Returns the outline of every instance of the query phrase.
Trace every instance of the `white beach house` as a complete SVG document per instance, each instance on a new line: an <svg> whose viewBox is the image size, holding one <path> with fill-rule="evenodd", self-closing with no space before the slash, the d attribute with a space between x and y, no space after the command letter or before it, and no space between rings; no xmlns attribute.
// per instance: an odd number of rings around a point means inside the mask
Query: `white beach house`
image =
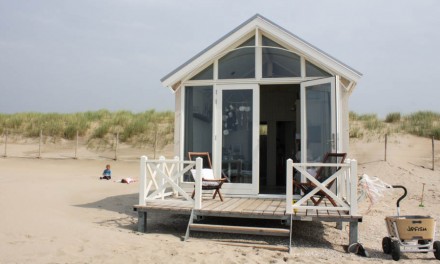
<svg viewBox="0 0 440 264"><path fill-rule="evenodd" d="M223 185L223 193L256 195L260 194L286 194L286 160L290 158L298 162L320 162L326 152L349 152L348 99L362 74L264 17L257 14L208 47L161 79L163 85L170 88L175 94L175 155L186 160L188 151L205 151L211 153L214 171L218 178L222 169L232 181Z"/></svg>
<svg viewBox="0 0 440 264"><path fill-rule="evenodd" d="M357 210L357 162L348 157L344 162L323 162L325 154L338 155L348 152L349 140L348 99L360 78L360 73L267 19L257 14L161 79L163 85L175 93L175 159L150 160L146 157L141 157L139 204L133 207L139 214L138 231L146 231L147 213L161 211L190 215L186 239L192 231L222 232L287 236L292 239L291 231L285 229L203 225L194 222L199 216L282 220L291 227L295 221L325 221L350 223L349 242L356 245L358 237L358 222L363 221ZM203 160L189 161L188 152L208 152L212 160L212 171L216 179L226 175L230 180L222 185L221 191L226 198L222 201L203 194L201 170ZM309 170L321 167L337 167L326 180L318 181ZM315 187L308 192L293 191L294 173L296 182L311 182ZM194 201L189 195L194 189ZM188 172L195 167L195 173Z"/></svg>

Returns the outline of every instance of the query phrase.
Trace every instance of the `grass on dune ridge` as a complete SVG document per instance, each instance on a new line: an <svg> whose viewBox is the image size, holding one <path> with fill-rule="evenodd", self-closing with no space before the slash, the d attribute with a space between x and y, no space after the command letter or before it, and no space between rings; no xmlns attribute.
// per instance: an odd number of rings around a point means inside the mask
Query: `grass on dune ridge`
<svg viewBox="0 0 440 264"><path fill-rule="evenodd" d="M32 138L39 137L41 130L43 135L53 138L54 140L61 139L73 140L78 136L87 138L89 146L105 146L113 144L114 135L118 132L120 142L125 142L136 146L153 145L165 145L171 142L173 137L174 119L174 113L169 111L167 112L158 112L151 110L140 113L135 113L128 111L119 111L113 112L103 109L104 110L73 113L69 114L51 113L35 113L31 112L11 114L0 114L0 134L7 133Z"/></svg>
<svg viewBox="0 0 440 264"><path fill-rule="evenodd" d="M139 113L135 113L128 111L120 111L112 112L105 109L101 110L65 114L55 113L36 113L30 112L11 114L0 114L0 134L9 133L31 138L39 137L40 131L46 136L53 138L54 140L61 139L73 140L78 135L86 138L90 146L112 144L114 136L118 132L120 141L140 147L153 144L165 145L172 142L174 125L174 113L170 111L164 112L158 112L151 110ZM407 133L419 136L440 139L440 114L432 111L420 111L406 115L396 112L388 114L384 120L379 119L377 114L358 114L354 112L349 112L350 128L350 138L361 138L369 134L381 135L393 133Z"/></svg>
<svg viewBox="0 0 440 264"><path fill-rule="evenodd" d="M350 126L350 138L362 138L366 133L380 135L396 133L406 133L422 137L433 137L437 140L440 140L440 114L432 111L419 111L417 112L404 115L398 112L389 113L384 120L380 120L376 114L366 114L360 115L353 112L349 112Z"/></svg>

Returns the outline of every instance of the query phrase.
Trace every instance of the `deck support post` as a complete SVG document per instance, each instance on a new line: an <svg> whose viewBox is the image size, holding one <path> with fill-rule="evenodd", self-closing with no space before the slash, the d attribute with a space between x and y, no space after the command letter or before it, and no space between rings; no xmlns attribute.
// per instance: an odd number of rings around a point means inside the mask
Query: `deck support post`
<svg viewBox="0 0 440 264"><path fill-rule="evenodd" d="M336 224L335 228L339 230L343 230L344 228L344 223L342 222L336 222Z"/></svg>
<svg viewBox="0 0 440 264"><path fill-rule="evenodd" d="M349 245L351 245L355 243L358 243L358 222L356 221L352 222L350 222L349 227Z"/></svg>
<svg viewBox="0 0 440 264"><path fill-rule="evenodd" d="M147 230L147 212L143 211L138 211L138 232L140 232L145 233Z"/></svg>

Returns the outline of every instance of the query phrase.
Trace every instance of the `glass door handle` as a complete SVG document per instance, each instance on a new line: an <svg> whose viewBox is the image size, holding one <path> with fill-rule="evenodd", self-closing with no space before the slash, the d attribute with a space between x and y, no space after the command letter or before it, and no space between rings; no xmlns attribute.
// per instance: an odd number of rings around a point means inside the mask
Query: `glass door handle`
<svg viewBox="0 0 440 264"><path fill-rule="evenodd" d="M335 135L336 134L332 133L331 139L326 141L330 144L331 144L331 148L334 149L335 145Z"/></svg>
<svg viewBox="0 0 440 264"><path fill-rule="evenodd" d="M335 150L335 141L336 143L335 137L335 133L332 133L331 139L327 141L327 142L331 144L332 151L333 150Z"/></svg>

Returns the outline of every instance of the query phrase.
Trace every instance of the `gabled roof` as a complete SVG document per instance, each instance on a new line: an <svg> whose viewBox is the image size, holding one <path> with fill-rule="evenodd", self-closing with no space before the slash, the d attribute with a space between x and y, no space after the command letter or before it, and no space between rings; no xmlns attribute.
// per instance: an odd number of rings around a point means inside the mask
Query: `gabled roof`
<svg viewBox="0 0 440 264"><path fill-rule="evenodd" d="M363 74L316 47L287 30L259 14L257 14L252 17L212 44L197 54L168 74L161 78L161 82L165 87L169 87L182 80L187 75L206 63L215 58L215 56L223 52L238 40L256 28L258 28L272 35L286 43L294 49L298 51L307 58L317 61L347 79L356 83Z"/></svg>

